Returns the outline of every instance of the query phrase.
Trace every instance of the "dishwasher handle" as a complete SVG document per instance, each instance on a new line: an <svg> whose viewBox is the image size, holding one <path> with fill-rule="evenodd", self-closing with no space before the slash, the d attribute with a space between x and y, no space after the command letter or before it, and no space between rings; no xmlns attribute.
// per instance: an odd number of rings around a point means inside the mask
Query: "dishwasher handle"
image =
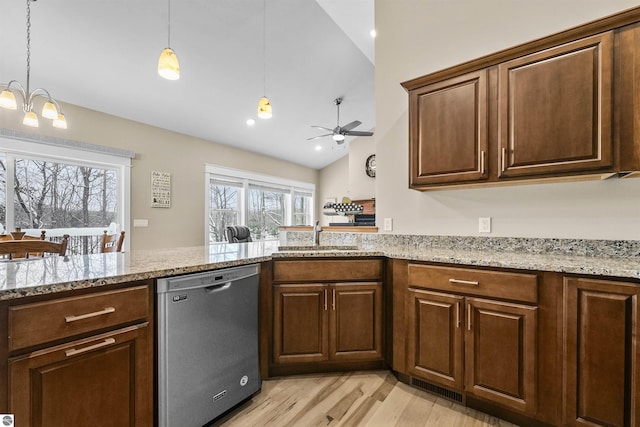
<svg viewBox="0 0 640 427"><path fill-rule="evenodd" d="M232 282L230 280L229 282L223 283L218 284L205 287L204 286L204 290L208 293L212 293L219 292L226 290L231 287Z"/></svg>

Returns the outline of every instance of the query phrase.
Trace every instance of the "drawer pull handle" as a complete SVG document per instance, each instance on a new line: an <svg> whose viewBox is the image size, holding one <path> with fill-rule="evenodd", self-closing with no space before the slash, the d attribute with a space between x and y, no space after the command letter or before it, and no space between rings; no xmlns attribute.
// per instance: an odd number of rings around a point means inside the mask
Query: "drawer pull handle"
<svg viewBox="0 0 640 427"><path fill-rule="evenodd" d="M327 291L326 289L322 292L324 292L324 310L327 311L328 309Z"/></svg>
<svg viewBox="0 0 640 427"><path fill-rule="evenodd" d="M113 344L117 341L113 338L107 338L102 342L86 347L79 349L72 348L74 349L65 350L65 355L68 357L72 356L93 350L106 346Z"/></svg>
<svg viewBox="0 0 640 427"><path fill-rule="evenodd" d="M456 305L456 327L459 328L460 328L461 324L460 311L460 302L457 302Z"/></svg>
<svg viewBox="0 0 640 427"><path fill-rule="evenodd" d="M471 320L472 315L471 304L467 304L467 327L469 331L471 331L472 323L472 318Z"/></svg>
<svg viewBox="0 0 640 427"><path fill-rule="evenodd" d="M460 284L477 286L479 285L479 281L471 281L455 279L454 278L450 278L449 281L450 283L455 284Z"/></svg>
<svg viewBox="0 0 640 427"><path fill-rule="evenodd" d="M105 309L98 311L81 315L75 316L65 316L65 323L69 323L80 320L99 316L115 312L117 310L113 307L106 307Z"/></svg>
<svg viewBox="0 0 640 427"><path fill-rule="evenodd" d="M332 291L332 310L335 311L336 307L336 292L334 288Z"/></svg>

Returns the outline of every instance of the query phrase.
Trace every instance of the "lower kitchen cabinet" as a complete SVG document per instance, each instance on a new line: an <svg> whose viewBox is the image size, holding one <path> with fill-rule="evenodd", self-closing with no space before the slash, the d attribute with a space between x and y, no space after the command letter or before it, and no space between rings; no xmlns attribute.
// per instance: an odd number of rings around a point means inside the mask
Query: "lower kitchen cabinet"
<svg viewBox="0 0 640 427"><path fill-rule="evenodd" d="M326 286L321 284L311 284L295 285L288 284L273 286L274 316L274 323L273 346L275 363L314 362L328 360L328 319Z"/></svg>
<svg viewBox="0 0 640 427"><path fill-rule="evenodd" d="M564 324L565 336L564 385L565 401L564 422L569 426L637 426L640 422L640 344L638 340L640 333L639 322L640 310L639 304L640 288L638 284L581 278L568 278L564 279Z"/></svg>
<svg viewBox="0 0 640 427"><path fill-rule="evenodd" d="M408 345L407 364L411 375L457 391L462 391L464 386L463 375L464 340L463 329L461 325L463 313L464 297L410 288L408 292L408 312L409 318L407 347Z"/></svg>
<svg viewBox="0 0 640 427"><path fill-rule="evenodd" d="M535 413L537 397L536 377L537 355L536 337L537 319L537 308L523 305L475 298L466 298L465 357L465 391L477 397L498 403L511 409L525 413Z"/></svg>
<svg viewBox="0 0 640 427"><path fill-rule="evenodd" d="M273 281L270 291L266 296L269 300L265 308L271 317L264 319L271 324L269 350L269 375L283 375L287 374L380 368L384 367L383 340L384 335L383 280L383 260L378 258L332 259L298 259L292 258L273 261Z"/></svg>
<svg viewBox="0 0 640 427"><path fill-rule="evenodd" d="M113 426L148 427L153 425L154 368L153 363L153 284L150 280L116 285L108 290L102 289L68 293L64 297L54 294L7 301L0 304L0 328L7 330L8 339L0 344L0 365L7 370L1 381L6 381L6 394L0 391L2 410L15 415L15 424L21 427L109 427Z"/></svg>
<svg viewBox="0 0 640 427"><path fill-rule="evenodd" d="M142 409L149 406L152 391L145 386L149 383L147 361L144 355L152 333L146 323L113 332L38 351L9 360L9 410L15 414L16 425L45 427L74 426L144 426L152 424ZM141 393L142 389L151 394Z"/></svg>
<svg viewBox="0 0 640 427"><path fill-rule="evenodd" d="M408 323L407 338L407 369L410 376L453 392L457 400L464 401L463 396L469 396L494 403L523 414L532 414L536 413L537 389L537 348L536 344L537 322L537 306L503 301L486 298L495 291L495 298L501 298L505 294L519 292L526 303L531 303L535 297L536 275L420 265L409 265L409 285L406 302ZM521 288L513 291L509 286ZM472 295L487 296L481 299Z"/></svg>
<svg viewBox="0 0 640 427"><path fill-rule="evenodd" d="M274 362L278 364L329 361L344 361L377 360L382 358L382 283L357 283L313 284L282 284L274 285L274 317L273 353Z"/></svg>

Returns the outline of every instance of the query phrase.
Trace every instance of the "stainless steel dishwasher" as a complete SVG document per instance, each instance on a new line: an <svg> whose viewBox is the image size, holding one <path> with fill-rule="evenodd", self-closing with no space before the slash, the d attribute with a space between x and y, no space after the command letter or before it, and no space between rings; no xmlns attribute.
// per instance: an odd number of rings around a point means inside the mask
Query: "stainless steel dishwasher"
<svg viewBox="0 0 640 427"><path fill-rule="evenodd" d="M161 279L157 283L158 351L158 421L160 427L200 427L249 397L261 388L258 357L258 299L259 265L250 265Z"/></svg>

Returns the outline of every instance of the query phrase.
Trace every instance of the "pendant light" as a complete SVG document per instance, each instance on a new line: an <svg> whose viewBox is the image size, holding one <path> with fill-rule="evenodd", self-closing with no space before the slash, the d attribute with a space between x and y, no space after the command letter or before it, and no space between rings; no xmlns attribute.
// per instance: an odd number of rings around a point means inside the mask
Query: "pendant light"
<svg viewBox="0 0 640 427"><path fill-rule="evenodd" d="M30 32L31 24L30 16L31 12L30 7L30 2L36 0L27 0L26 26L27 32L27 60L26 89L16 80L11 80L0 93L0 107L11 110L17 110L17 102L15 92L21 97L22 103L22 109L24 113L23 124L32 127L39 127L39 119L37 114L33 111L35 99L39 97L46 99L42 109L42 117L52 120L52 125L57 128L66 129L67 125L65 117L59 105L50 95L46 89L40 88L30 91L30 44L31 36Z"/></svg>
<svg viewBox="0 0 640 427"><path fill-rule="evenodd" d="M180 69L177 56L170 46L170 38L171 34L170 29L171 11L170 0L168 0L168 40L167 47L161 53L158 63L158 74L162 77L168 80L178 80L180 76Z"/></svg>
<svg viewBox="0 0 640 427"><path fill-rule="evenodd" d="M263 0L263 93L266 93L266 0ZM262 119L268 119L272 117L272 107L270 102L268 98L264 95L259 101L258 106L258 117Z"/></svg>

